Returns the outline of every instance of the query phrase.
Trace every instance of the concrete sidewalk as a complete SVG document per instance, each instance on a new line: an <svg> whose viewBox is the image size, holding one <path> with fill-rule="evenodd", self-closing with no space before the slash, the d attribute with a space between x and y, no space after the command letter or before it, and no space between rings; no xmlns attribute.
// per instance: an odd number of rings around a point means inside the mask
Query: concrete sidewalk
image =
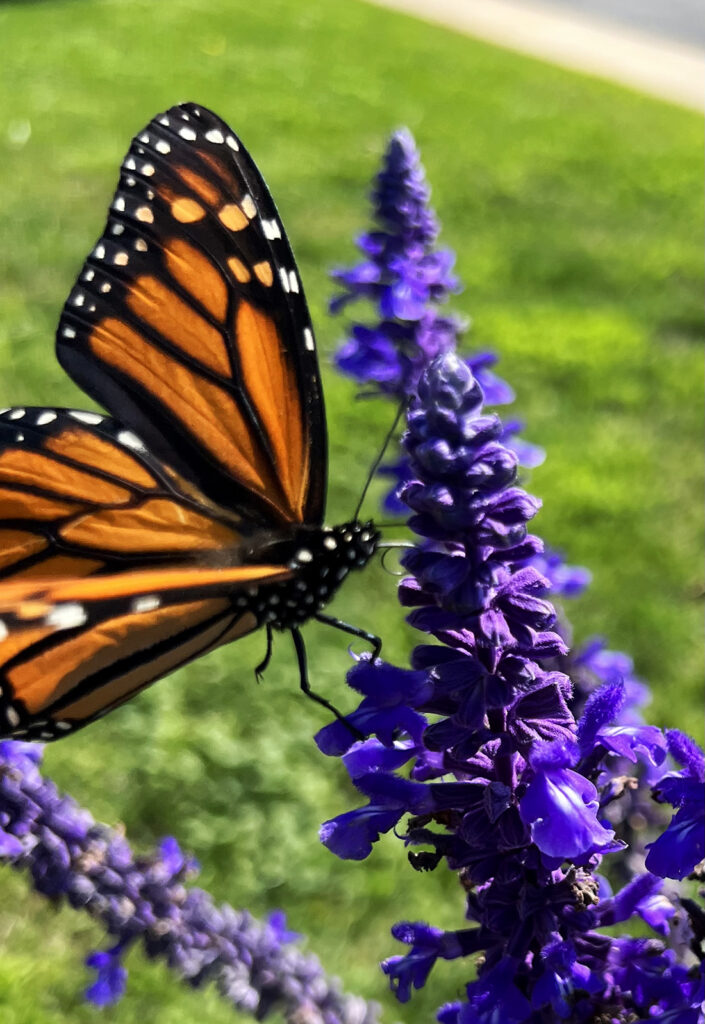
<svg viewBox="0 0 705 1024"><path fill-rule="evenodd" d="M648 34L615 22L540 3L523 3L512 0L367 0L377 5L396 9L430 22L435 22L507 48L528 54L568 68L611 80L645 93L697 111L705 111L705 50L693 45Z"/></svg>

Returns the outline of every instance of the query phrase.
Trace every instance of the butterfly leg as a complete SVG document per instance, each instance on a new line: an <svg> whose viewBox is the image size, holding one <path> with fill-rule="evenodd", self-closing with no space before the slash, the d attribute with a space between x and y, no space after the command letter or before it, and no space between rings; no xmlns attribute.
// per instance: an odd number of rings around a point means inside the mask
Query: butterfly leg
<svg viewBox="0 0 705 1024"><path fill-rule="evenodd" d="M314 618L323 624L327 625L340 630L360 639L364 640L372 646L373 660L380 656L382 647L382 641L380 637L360 629L357 627L336 618L321 613L317 613Z"/></svg>
<svg viewBox="0 0 705 1024"><path fill-rule="evenodd" d="M267 623L266 630L266 649L265 654L261 662L256 666L254 671L257 682L261 682L263 673L267 668L270 662L272 656L273 636L271 626Z"/></svg>
<svg viewBox="0 0 705 1024"><path fill-rule="evenodd" d="M292 628L290 632L294 642L300 675L300 686L305 695L323 706L348 728L356 740L365 740L364 735L351 725L343 714L331 703L311 689L308 677L307 657L303 638L298 628Z"/></svg>

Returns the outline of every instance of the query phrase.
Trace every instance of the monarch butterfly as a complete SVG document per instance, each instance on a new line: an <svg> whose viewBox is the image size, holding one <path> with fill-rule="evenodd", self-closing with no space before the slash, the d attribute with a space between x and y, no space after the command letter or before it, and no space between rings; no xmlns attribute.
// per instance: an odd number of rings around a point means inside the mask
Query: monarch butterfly
<svg viewBox="0 0 705 1024"><path fill-rule="evenodd" d="M210 650L265 626L268 652L257 673L270 661L272 628L291 631L305 691L333 711L327 701L310 691L300 625L311 617L367 639L379 653L379 639L320 612L350 570L364 566L376 549L380 537L372 522L353 521L331 528L323 527L327 464L325 416L312 326L291 249L266 185L246 149L226 124L205 108L187 102L155 117L133 141L124 160L105 229L87 259L63 309L57 331L57 359L73 380L112 415L53 408L13 408L0 411L0 735L48 741L70 733L117 707L163 675Z"/></svg>

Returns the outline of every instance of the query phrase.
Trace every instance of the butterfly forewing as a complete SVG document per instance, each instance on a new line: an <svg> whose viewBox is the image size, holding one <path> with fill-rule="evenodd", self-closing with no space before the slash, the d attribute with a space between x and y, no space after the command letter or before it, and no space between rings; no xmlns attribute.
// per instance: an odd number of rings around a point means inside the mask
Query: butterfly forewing
<svg viewBox="0 0 705 1024"><path fill-rule="evenodd" d="M134 140L125 159L104 233L93 249L64 308L56 337L59 361L82 388L139 435L150 449L214 501L261 525L322 521L325 492L326 433L319 375L310 320L291 250L271 197L251 158L224 122L203 109L187 103L155 118Z"/></svg>

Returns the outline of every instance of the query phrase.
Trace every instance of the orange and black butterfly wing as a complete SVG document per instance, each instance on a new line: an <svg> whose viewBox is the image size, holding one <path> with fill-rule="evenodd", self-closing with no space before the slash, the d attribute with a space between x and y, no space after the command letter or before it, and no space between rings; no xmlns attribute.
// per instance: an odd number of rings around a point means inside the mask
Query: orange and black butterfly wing
<svg viewBox="0 0 705 1024"><path fill-rule="evenodd" d="M148 451L134 433L100 414L58 409L18 408L0 412L0 734L49 740L79 727L123 702L156 679L204 652L256 629L264 617L262 592L292 575L283 565L239 565L243 539L238 517L219 508Z"/></svg>
<svg viewBox="0 0 705 1024"><path fill-rule="evenodd" d="M57 355L66 372L89 394L141 438L147 447L213 502L258 525L272 527L303 522L316 526L322 522L326 487L326 426L313 332L291 249L270 194L251 158L225 123L207 110L187 103L158 116L134 139L124 162L104 233L89 256L63 310L57 333Z"/></svg>
<svg viewBox="0 0 705 1024"><path fill-rule="evenodd" d="M201 569L142 571L88 580L37 581L33 586L9 583L0 589L0 736L49 740L71 733L118 706L156 680L218 646L242 637L260 626L260 617L252 606L250 591L290 575L283 566L260 566L216 571ZM3 615L4 601L8 601L7 615Z"/></svg>

